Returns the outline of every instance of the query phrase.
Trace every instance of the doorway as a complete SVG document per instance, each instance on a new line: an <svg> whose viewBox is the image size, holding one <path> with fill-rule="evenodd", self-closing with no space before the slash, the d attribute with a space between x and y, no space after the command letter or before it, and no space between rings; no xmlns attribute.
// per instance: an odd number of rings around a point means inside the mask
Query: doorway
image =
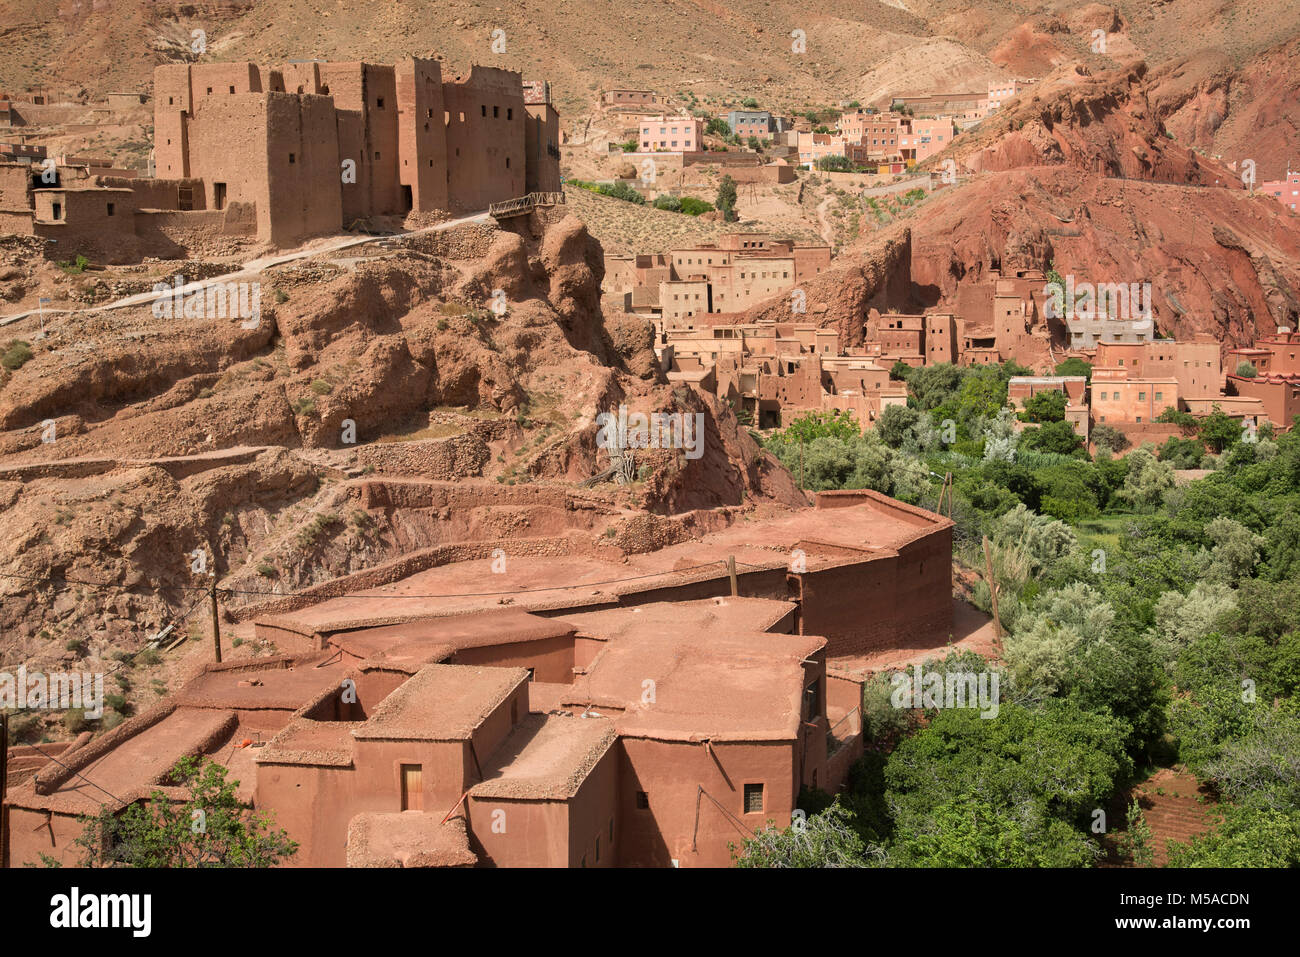
<svg viewBox="0 0 1300 957"><path fill-rule="evenodd" d="M402 764L400 768L401 780L401 811L423 811L422 766Z"/></svg>

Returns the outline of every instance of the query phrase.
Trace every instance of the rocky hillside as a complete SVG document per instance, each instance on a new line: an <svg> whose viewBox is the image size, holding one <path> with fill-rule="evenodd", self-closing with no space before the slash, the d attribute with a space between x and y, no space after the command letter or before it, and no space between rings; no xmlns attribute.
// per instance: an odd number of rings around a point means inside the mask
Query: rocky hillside
<svg viewBox="0 0 1300 957"><path fill-rule="evenodd" d="M165 623L202 630L203 612L186 618L207 579L193 574L197 554L238 606L241 593L284 593L433 547L500 537L523 547L636 551L687 534L691 509L803 502L788 474L762 453L728 408L687 389L674 389L659 374L645 320L600 312L601 249L575 217L524 219L518 232L471 224L272 268L261 274L263 311L255 329L236 319L158 319L148 306L60 317L42 339L32 318L5 332L30 344L31 358L0 375L0 664L47 667L64 658L106 661L113 652L132 652ZM608 454L595 448L596 415L623 402L633 411L698 414L703 425L698 458L669 448L638 452L632 484L578 484L609 469ZM455 510L435 504L451 488L474 503Z"/></svg>

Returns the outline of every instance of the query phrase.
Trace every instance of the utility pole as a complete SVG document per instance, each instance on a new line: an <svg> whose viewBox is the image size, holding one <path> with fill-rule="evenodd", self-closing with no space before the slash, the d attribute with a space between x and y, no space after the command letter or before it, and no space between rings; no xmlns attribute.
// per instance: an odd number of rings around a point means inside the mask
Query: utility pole
<svg viewBox="0 0 1300 957"><path fill-rule="evenodd" d="M215 574L210 582L209 592L211 605L214 657L216 663L222 663L222 658L216 581Z"/></svg>

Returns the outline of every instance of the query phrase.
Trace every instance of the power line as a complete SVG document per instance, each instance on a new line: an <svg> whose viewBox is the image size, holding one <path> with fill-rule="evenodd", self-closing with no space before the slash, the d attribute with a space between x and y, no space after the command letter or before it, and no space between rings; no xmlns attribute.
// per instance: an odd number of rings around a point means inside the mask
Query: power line
<svg viewBox="0 0 1300 957"><path fill-rule="evenodd" d="M97 784L79 772L73 769L45 751L37 745L28 745L40 753L52 762L71 772L71 774L107 795L119 804L124 805L127 803L101 786Z"/></svg>

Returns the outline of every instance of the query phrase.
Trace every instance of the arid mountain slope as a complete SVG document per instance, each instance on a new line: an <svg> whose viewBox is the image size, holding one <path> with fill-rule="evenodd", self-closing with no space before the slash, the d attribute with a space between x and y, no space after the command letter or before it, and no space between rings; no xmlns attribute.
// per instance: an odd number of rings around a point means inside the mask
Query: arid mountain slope
<svg viewBox="0 0 1300 957"><path fill-rule="evenodd" d="M1205 331L1232 345L1246 345L1280 325L1295 326L1300 316L1300 233L1289 215L1272 200L1237 189L1177 185L1083 175L1069 168L1035 167L981 175L959 189L937 195L912 220L912 277L922 305L953 306L960 283L980 280L991 262L1006 268L1056 266L1061 273L1074 275L1076 283L1151 283L1158 331L1181 338Z"/></svg>
<svg viewBox="0 0 1300 957"><path fill-rule="evenodd" d="M754 95L779 108L831 103L879 88L882 66L892 64L894 88L914 91L985 80L984 73L1038 76L1064 61L1091 58L1091 30L1114 29L1110 57L1144 56L1153 65L1217 50L1238 68L1256 53L1297 36L1292 0L1167 0L1120 0L1107 4L1052 0L1029 7L1012 0L840 0L791 5L760 0L656 0L630 5L598 0L567 0L542 9L513 0L496 4L460 0L438 3L345 4L338 0L214 0L192 3L133 0L58 0L52 17L51 0L3 0L0 4L0 88L84 88L95 94L144 86L154 64L190 57L191 30L205 30L209 60L362 59L389 63L397 56L439 54L459 68L471 62L504 66L551 79L562 104L572 115L600 85L630 85L724 97ZM807 51L794 53L792 32L802 30ZM492 33L504 30L505 52L494 52Z"/></svg>

